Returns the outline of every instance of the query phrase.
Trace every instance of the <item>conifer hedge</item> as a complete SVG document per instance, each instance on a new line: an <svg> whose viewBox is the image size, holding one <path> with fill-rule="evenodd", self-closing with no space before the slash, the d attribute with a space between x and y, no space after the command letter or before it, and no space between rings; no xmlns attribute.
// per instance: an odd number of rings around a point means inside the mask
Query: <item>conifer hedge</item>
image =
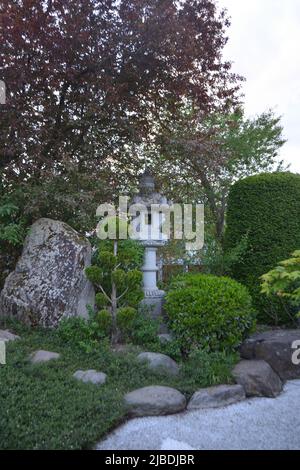
<svg viewBox="0 0 300 470"><path fill-rule="evenodd" d="M232 187L229 196L226 227L224 244L225 252L238 244L243 236L247 234L248 240L247 247L242 257L232 267L231 275L237 280L247 286L252 296L260 320L265 322L278 324L287 323L293 312L279 299L274 297L269 299L264 295L260 293L260 276L276 266L278 262L289 257L292 252L300 248L300 174L278 172L248 177L235 183Z"/></svg>

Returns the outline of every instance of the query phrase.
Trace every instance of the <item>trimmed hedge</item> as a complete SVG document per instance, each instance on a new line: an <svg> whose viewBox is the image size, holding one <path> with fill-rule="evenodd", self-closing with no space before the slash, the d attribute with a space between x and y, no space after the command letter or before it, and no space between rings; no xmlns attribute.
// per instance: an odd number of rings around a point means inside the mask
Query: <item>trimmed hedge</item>
<svg viewBox="0 0 300 470"><path fill-rule="evenodd" d="M183 352L187 353L194 348L212 351L232 351L241 343L245 336L253 327L255 322L251 299L246 287L229 278L202 274L184 274L173 279L166 297L165 308L167 312L170 326L181 346Z"/></svg>
<svg viewBox="0 0 300 470"><path fill-rule="evenodd" d="M224 245L225 251L230 250L239 243L243 236L247 234L248 244L243 257L232 266L230 274L237 280L247 286L252 296L254 305L258 312L258 320L269 323L282 324L289 322L289 307L277 298L268 299L261 294L260 277L274 267L282 259L288 258L293 251L300 248L300 175L289 173L283 173L262 174L249 177L234 184L230 191L228 203L227 220Z"/></svg>

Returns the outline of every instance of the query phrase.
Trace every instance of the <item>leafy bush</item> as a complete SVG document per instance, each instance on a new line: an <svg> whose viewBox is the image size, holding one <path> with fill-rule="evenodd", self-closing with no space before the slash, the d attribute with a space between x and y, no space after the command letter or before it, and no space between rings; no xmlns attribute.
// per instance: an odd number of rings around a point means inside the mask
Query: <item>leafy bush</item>
<svg viewBox="0 0 300 470"><path fill-rule="evenodd" d="M148 347L151 345L158 344L158 334L160 325L159 321L152 318L148 308L145 306L140 306L138 310L138 314L135 319L133 323L131 332L130 339L134 344L143 346L144 347Z"/></svg>
<svg viewBox="0 0 300 470"><path fill-rule="evenodd" d="M251 302L251 298L246 288L230 278L201 274L184 274L174 279L167 294L165 307L168 314L170 325L181 345L183 351L188 352L194 347L215 351L232 350L241 343L244 337L254 326L254 312Z"/></svg>
<svg viewBox="0 0 300 470"><path fill-rule="evenodd" d="M296 307L295 310L300 308L300 250L298 250L293 253L291 258L280 262L278 266L261 277L262 281L262 288L261 292L269 296L273 294L285 299L292 305ZM300 318L300 310L297 313L297 317ZM295 321L293 317L291 319Z"/></svg>
<svg viewBox="0 0 300 470"><path fill-rule="evenodd" d="M57 329L58 336L67 344L80 348L87 352L94 350L98 345L100 335L96 324L90 320L89 321L81 317L70 317L68 318L64 318L61 320Z"/></svg>

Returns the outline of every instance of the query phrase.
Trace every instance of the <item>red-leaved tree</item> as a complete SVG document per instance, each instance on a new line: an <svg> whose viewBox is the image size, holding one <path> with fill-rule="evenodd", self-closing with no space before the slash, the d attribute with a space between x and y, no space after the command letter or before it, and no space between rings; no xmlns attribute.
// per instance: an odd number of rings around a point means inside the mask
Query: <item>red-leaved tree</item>
<svg viewBox="0 0 300 470"><path fill-rule="evenodd" d="M147 142L157 130L174 120L186 97L190 99L205 113L215 109L230 107L235 103L240 79L230 71L230 64L222 60L222 50L226 42L226 29L229 23L225 12L218 12L214 0L190 0L186 1L154 0L2 0L0 7L0 79L5 81L7 93L6 105L0 105L0 168L3 185L26 179L40 179L48 176L62 174L71 168L83 173L108 169L113 174L130 166L134 155L126 150L128 144Z"/></svg>

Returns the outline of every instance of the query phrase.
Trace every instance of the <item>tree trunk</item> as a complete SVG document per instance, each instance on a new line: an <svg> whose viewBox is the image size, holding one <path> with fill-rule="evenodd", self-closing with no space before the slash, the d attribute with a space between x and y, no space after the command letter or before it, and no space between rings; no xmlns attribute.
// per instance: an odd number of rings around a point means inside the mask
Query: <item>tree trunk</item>
<svg viewBox="0 0 300 470"><path fill-rule="evenodd" d="M112 345L116 344L118 340L118 336L117 321L117 291L116 286L114 282L112 282L111 303L112 326L112 334L111 341ZM114 240L114 256L117 256L117 242L118 241Z"/></svg>
<svg viewBox="0 0 300 470"><path fill-rule="evenodd" d="M117 318L117 296L116 287L114 282L112 282L112 288L111 301L112 301L111 305L112 325L112 333L111 342L113 345L117 343L118 339L117 321L116 316Z"/></svg>

